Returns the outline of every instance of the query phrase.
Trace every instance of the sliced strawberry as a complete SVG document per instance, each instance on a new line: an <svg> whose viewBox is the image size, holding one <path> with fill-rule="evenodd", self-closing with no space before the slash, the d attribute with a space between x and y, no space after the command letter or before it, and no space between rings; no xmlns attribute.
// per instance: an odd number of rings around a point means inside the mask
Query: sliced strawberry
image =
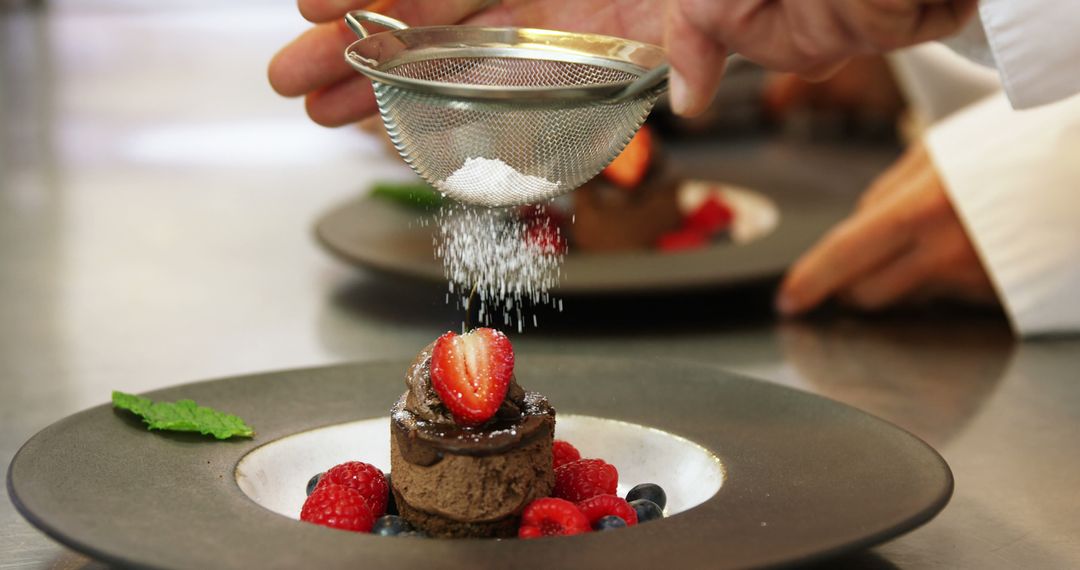
<svg viewBox="0 0 1080 570"><path fill-rule="evenodd" d="M437 339L433 348L430 371L433 388L459 424L466 426L476 426L484 423L496 413L505 398L513 372L514 356L510 341L502 332L489 328L478 328L468 333L459 335L449 331Z"/></svg>
<svg viewBox="0 0 1080 570"><path fill-rule="evenodd" d="M558 209L547 204L532 204L519 207L518 212L518 217L524 225L524 238L526 242L539 248L542 253L546 254L567 253L567 241L563 235L562 229L564 217Z"/></svg>
<svg viewBox="0 0 1080 570"><path fill-rule="evenodd" d="M566 215L558 208L551 204L547 203L545 204L531 204L520 206L517 211L518 218L525 222L529 223L539 221L548 221L551 225L560 226L566 221Z"/></svg>
<svg viewBox="0 0 1080 570"><path fill-rule="evenodd" d="M525 240L529 243L535 246L544 254L551 254L566 253L568 246L559 227L546 220L532 223L525 229Z"/></svg>
<svg viewBox="0 0 1080 570"><path fill-rule="evenodd" d="M601 173L613 183L625 189L632 189L638 186L645 177L651 164L653 151L653 142L650 129L646 125L641 128L622 151Z"/></svg>
<svg viewBox="0 0 1080 570"><path fill-rule="evenodd" d="M731 223L734 217L733 211L729 205L717 196L711 195L698 206L684 221L684 227L694 229L708 234L712 234L726 229Z"/></svg>
<svg viewBox="0 0 1080 570"><path fill-rule="evenodd" d="M657 248L662 251L669 252L677 252L698 249L705 246L708 242L709 236L704 232L694 228L685 228L676 230L661 235L657 242Z"/></svg>

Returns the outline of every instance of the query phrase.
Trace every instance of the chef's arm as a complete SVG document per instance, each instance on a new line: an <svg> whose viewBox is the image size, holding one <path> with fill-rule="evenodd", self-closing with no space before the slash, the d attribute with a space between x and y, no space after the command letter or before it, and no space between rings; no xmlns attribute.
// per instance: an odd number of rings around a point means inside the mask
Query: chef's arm
<svg viewBox="0 0 1080 570"><path fill-rule="evenodd" d="M1013 111L1003 95L996 95L932 127L927 136L927 146L953 204L979 254L1017 333L1022 336L1080 331L1080 97L1026 111Z"/></svg>

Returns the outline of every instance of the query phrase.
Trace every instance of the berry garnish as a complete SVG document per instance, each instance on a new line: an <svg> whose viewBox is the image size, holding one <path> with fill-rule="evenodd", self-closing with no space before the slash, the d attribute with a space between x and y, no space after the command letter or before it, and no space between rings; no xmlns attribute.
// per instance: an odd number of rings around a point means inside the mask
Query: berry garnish
<svg viewBox="0 0 1080 570"><path fill-rule="evenodd" d="M484 423L496 413L505 398L513 373L514 355L510 340L502 333L490 328L479 328L465 334L446 333L436 340L432 353L430 374L433 388L459 425L476 426Z"/></svg>
<svg viewBox="0 0 1080 570"><path fill-rule="evenodd" d="M542 498L534 501L527 506L523 512L518 534L519 538L536 538L542 536L558 536L571 535L589 532L590 528L588 521L583 513L571 502L556 498Z"/></svg>
<svg viewBox="0 0 1080 570"><path fill-rule="evenodd" d="M593 526L593 528L598 531L611 530L628 527L627 522L618 516L608 515L600 518Z"/></svg>
<svg viewBox="0 0 1080 570"><path fill-rule="evenodd" d="M540 528L536 526L520 526L518 533L518 538L524 539L539 538L544 536Z"/></svg>
<svg viewBox="0 0 1080 570"><path fill-rule="evenodd" d="M555 440L553 443L553 467L557 468L565 464L581 459L580 452L571 444L562 440Z"/></svg>
<svg viewBox="0 0 1080 570"><path fill-rule="evenodd" d="M306 496L310 496L314 491L324 473L317 473L309 479L306 489Z"/></svg>
<svg viewBox="0 0 1080 570"><path fill-rule="evenodd" d="M734 218L734 213L729 205L714 194L707 198L690 214L684 220L684 227L695 229L709 235L722 231L730 226Z"/></svg>
<svg viewBox="0 0 1080 570"><path fill-rule="evenodd" d="M706 232L693 228L683 228L671 231L662 234L657 241L656 246L659 250L667 252L675 252L692 250L701 248L708 244L709 238Z"/></svg>
<svg viewBox="0 0 1080 570"><path fill-rule="evenodd" d="M397 536L414 530L411 524L402 517L394 515L387 515L379 518L375 521L371 531L374 534L381 536Z"/></svg>
<svg viewBox="0 0 1080 570"><path fill-rule="evenodd" d="M602 494L581 501L577 505L594 529L599 520L607 516L617 516L624 522L624 526L631 526L637 524L638 520L634 508L625 500L617 496L609 494Z"/></svg>
<svg viewBox="0 0 1080 570"><path fill-rule="evenodd" d="M648 127L643 126L635 135L622 151L602 172L605 177L615 184L625 189L633 189L639 185L645 177L651 163L653 151L652 136Z"/></svg>
<svg viewBox="0 0 1080 570"><path fill-rule="evenodd" d="M377 468L369 464L357 461L351 461L336 466L327 471L321 478L316 489L328 484L340 485L355 490L367 501L373 516L380 517L386 513L388 486L383 473Z"/></svg>
<svg viewBox="0 0 1080 570"><path fill-rule="evenodd" d="M567 253L567 241L562 233L564 217L556 208L550 205L533 204L522 206L518 209L518 217L524 225L525 230L524 237L526 242L535 246L544 254Z"/></svg>
<svg viewBox="0 0 1080 570"><path fill-rule="evenodd" d="M640 499L646 499L656 504L661 510L665 508L667 499L665 491L658 485L651 483L644 483L635 486L626 494L626 500L629 502Z"/></svg>
<svg viewBox="0 0 1080 570"><path fill-rule="evenodd" d="M301 511L300 520L311 523L338 529L359 532L369 532L374 524L374 518L365 498L357 491L340 485L322 483L306 500Z"/></svg>
<svg viewBox="0 0 1080 570"><path fill-rule="evenodd" d="M663 518L663 510L655 503L646 499L637 499L629 503L636 513L638 522L642 523Z"/></svg>
<svg viewBox="0 0 1080 570"><path fill-rule="evenodd" d="M525 241L538 249L541 253L549 255L558 254L565 254L568 248L567 242L563 235L560 228L551 221L536 221L527 223L524 236Z"/></svg>
<svg viewBox="0 0 1080 570"><path fill-rule="evenodd" d="M599 459L581 459L561 466L555 470L555 483L553 496L571 501L576 503L597 495L606 494L615 495L618 479L618 473L615 467Z"/></svg>

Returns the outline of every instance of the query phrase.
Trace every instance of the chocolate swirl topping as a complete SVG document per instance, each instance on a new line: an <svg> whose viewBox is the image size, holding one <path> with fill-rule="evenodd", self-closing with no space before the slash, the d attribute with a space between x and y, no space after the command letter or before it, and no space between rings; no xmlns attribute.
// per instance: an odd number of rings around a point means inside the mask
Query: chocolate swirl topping
<svg viewBox="0 0 1080 570"><path fill-rule="evenodd" d="M512 376L505 399L493 418L483 425L475 427L459 426L432 386L430 375L430 367L433 343L422 350L410 366L405 379L407 390L392 409L392 431L403 457L412 464L431 465L438 462L445 453L480 456L500 453L528 442L546 430L539 429L546 424L554 422L554 411L542 394L526 393Z"/></svg>

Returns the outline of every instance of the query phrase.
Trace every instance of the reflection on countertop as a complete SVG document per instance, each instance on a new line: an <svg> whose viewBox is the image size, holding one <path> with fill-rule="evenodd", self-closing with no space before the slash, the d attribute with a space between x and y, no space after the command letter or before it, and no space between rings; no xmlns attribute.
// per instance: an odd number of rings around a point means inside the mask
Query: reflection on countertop
<svg viewBox="0 0 1080 570"><path fill-rule="evenodd" d="M812 391L849 404L898 424L935 446L942 446L962 431L994 391L1009 363L1014 343L1011 332L996 319L970 313L963 319L944 319L885 316L873 324L847 316L834 315L812 322L782 323L777 330L784 357ZM993 326L983 326L988 319Z"/></svg>

